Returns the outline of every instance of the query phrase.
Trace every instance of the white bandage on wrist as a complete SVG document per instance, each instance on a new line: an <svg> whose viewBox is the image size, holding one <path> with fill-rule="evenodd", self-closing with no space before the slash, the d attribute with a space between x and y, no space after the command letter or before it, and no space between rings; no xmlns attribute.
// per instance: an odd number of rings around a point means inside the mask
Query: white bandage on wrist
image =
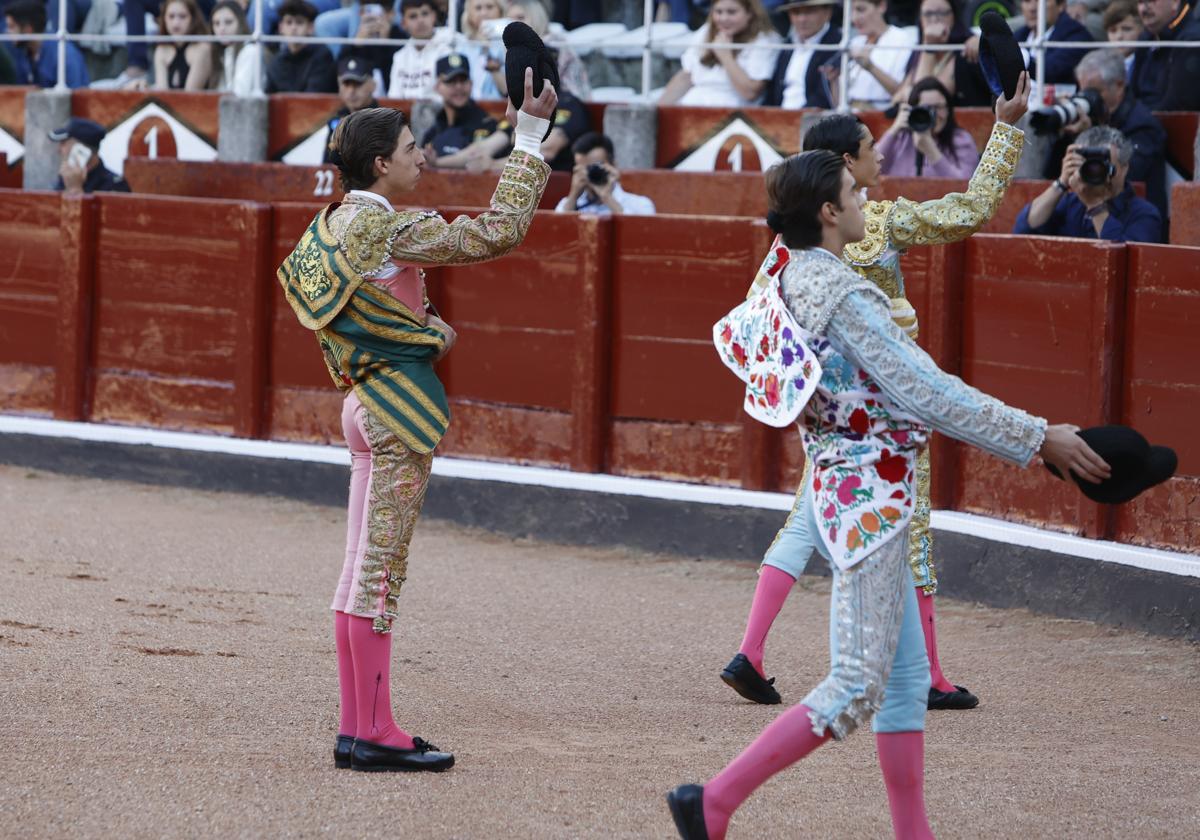
<svg viewBox="0 0 1200 840"><path fill-rule="evenodd" d="M514 132L514 150L522 151L536 157L540 160L544 160L539 147L551 123L548 119L535 117L523 111L518 112L517 121Z"/></svg>

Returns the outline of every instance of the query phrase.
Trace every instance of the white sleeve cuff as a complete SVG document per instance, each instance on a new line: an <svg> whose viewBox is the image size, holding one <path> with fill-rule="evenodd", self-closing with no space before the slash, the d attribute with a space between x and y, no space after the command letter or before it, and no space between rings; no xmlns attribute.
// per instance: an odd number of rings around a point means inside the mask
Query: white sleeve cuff
<svg viewBox="0 0 1200 840"><path fill-rule="evenodd" d="M525 152L541 160L545 160L539 148L550 124L548 119L535 117L523 111L518 112L517 121L514 132L514 150Z"/></svg>

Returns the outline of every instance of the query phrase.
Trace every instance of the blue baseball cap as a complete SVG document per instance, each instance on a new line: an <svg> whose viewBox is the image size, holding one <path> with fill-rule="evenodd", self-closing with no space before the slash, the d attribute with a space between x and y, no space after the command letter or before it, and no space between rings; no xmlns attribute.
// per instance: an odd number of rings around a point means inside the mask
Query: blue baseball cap
<svg viewBox="0 0 1200 840"><path fill-rule="evenodd" d="M48 132L48 136L52 141L61 142L69 138L74 139L84 145L97 150L107 133L105 128L94 121L82 118L71 118L64 127Z"/></svg>

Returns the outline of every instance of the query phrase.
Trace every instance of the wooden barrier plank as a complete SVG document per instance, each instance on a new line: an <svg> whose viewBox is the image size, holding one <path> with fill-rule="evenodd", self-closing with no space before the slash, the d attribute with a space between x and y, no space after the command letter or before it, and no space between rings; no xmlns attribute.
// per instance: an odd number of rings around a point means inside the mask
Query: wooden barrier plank
<svg viewBox="0 0 1200 840"><path fill-rule="evenodd" d="M238 313L253 284L261 259L255 239L257 229L254 206L232 202L102 193L96 269L95 389L92 418L98 420L234 433L240 422L237 405L239 366L254 363L240 355L246 345L239 342Z"/></svg>
<svg viewBox="0 0 1200 840"><path fill-rule="evenodd" d="M1175 183L1171 195L1170 236L1170 244L1184 246L1200 246L1200 182Z"/></svg>
<svg viewBox="0 0 1200 840"><path fill-rule="evenodd" d="M611 357L611 285L614 231L611 220L591 215L580 215L576 220L578 228L577 240L580 246L579 273L579 291L576 306L575 343L571 376L572 454L570 466L575 471L600 472L604 469L609 415L609 365Z"/></svg>
<svg viewBox="0 0 1200 840"><path fill-rule="evenodd" d="M963 313L963 374L967 382L1011 404L1047 418L1052 423L1071 422L1086 426L1106 424L1116 416L1120 375L1120 329L1119 306L1125 295L1125 245L1053 238L979 235L967 241L966 280ZM1095 538L1108 536L1108 511L1085 500L1071 485L1046 482L1044 474L1024 472L972 448L960 448L958 498L961 509L1048 524Z"/></svg>
<svg viewBox="0 0 1200 840"><path fill-rule="evenodd" d="M430 297L459 333L459 342L438 368L456 398L520 405L569 412L572 401L571 376L575 346L581 263L584 258L578 217L542 212L538 213L522 246L503 259L467 266L443 267L429 274Z"/></svg>
<svg viewBox="0 0 1200 840"><path fill-rule="evenodd" d="M55 371L57 360L59 274L62 270L62 244L60 240L60 194L54 193L0 190L0 252L4 253L8 267L0 278L0 402L6 411L49 415L55 406Z"/></svg>
<svg viewBox="0 0 1200 840"><path fill-rule="evenodd" d="M95 248L97 233L98 202L94 196L63 196L60 224L62 267L58 292L58 357L55 378L56 391L55 418L80 422L88 415L87 392L93 320Z"/></svg>
<svg viewBox="0 0 1200 840"><path fill-rule="evenodd" d="M690 172L686 174L669 170L622 170L620 184L628 192L649 197L655 203L657 214L733 216L765 218L767 207L765 183L762 172Z"/></svg>
<svg viewBox="0 0 1200 840"><path fill-rule="evenodd" d="M1196 270L1200 249L1141 244L1129 246L1129 275L1124 386L1120 421L1141 431L1152 443L1173 447L1179 457L1178 476L1115 510L1115 539L1191 552L1200 542L1200 524L1194 512L1196 499L1200 497L1200 444L1194 436L1194 419L1200 412L1200 372L1196 368L1196 324L1200 323L1200 277Z"/></svg>
<svg viewBox="0 0 1200 840"><path fill-rule="evenodd" d="M645 475L664 468L670 476L691 475L698 480L739 483L743 469L741 385L720 362L711 343L711 326L743 297L761 257L761 243L745 220L704 217L620 217L613 218L616 228L613 297L612 411L614 422L610 468L617 473Z"/></svg>
<svg viewBox="0 0 1200 840"><path fill-rule="evenodd" d="M1200 127L1200 114L1193 112L1155 112L1154 116L1160 121L1167 133L1167 158L1170 163L1180 169L1183 177L1189 180L1195 178L1195 149L1198 127Z"/></svg>

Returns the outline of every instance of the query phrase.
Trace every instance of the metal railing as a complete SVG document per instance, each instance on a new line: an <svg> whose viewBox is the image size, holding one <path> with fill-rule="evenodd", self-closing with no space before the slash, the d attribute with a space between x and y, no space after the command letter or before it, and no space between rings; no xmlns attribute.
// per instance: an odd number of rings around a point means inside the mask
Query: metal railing
<svg viewBox="0 0 1200 840"><path fill-rule="evenodd" d="M262 1L256 2L252 32L246 35L226 36L204 35L171 36L163 33L139 36L71 33L66 30L67 0L58 0L58 27L54 33L32 34L0 33L0 41L21 42L53 42L57 44L56 90L68 90L66 79L67 44L105 43L119 46L131 43L163 44L218 43L226 45L243 44L256 46L253 95L263 96L263 45L296 43L402 47L410 43L434 43L430 40L344 37L288 37L264 34ZM1200 41L1112 41L1064 42L1049 40L1046 23L1046 4L1054 0L1039 0L1036 35L1021 45L1035 58L1032 98L1034 102L1042 102L1045 86L1044 73L1046 52L1051 49L1083 50L1144 48L1165 49L1200 48ZM679 49L678 37L656 40L654 34L655 0L645 0L643 19L646 40L642 43L641 98L647 102L652 92L653 57L667 48ZM840 110L850 109L847 99L851 61L850 49L853 30L844 24L840 43L820 46L822 52L839 53L838 100ZM918 44L872 45L870 50L924 52L966 52L965 44ZM739 51L748 49L777 51L802 49L797 45L785 40L774 43L750 43L725 45L721 48ZM460 0L449 0L447 25L460 38L458 27ZM571 46L601 48L609 46L610 40L575 42ZM850 21L852 0L843 0L843 21Z"/></svg>

